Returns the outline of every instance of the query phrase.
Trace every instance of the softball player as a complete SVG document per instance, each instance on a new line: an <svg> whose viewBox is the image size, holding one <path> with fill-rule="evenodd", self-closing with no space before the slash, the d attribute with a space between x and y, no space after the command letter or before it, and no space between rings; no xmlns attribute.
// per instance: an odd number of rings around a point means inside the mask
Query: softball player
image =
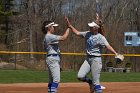
<svg viewBox="0 0 140 93"><path fill-rule="evenodd" d="M58 45L59 41L64 40L68 37L69 31L69 27L64 34L65 35L59 36L61 35L54 35L53 33L55 32L54 27L59 25L54 23L55 22L49 21L45 21L42 26L42 31L45 35L44 42L44 46L45 50L47 53L46 58L46 62L48 67L49 73L49 78L48 89L48 93L56 93L58 88L58 84L60 81L60 64L59 66L60 58L60 51Z"/></svg>
<svg viewBox="0 0 140 93"><path fill-rule="evenodd" d="M67 24L76 35L79 36L83 37L85 40L86 48L86 52L87 56L78 73L78 80L85 82L87 82L89 84L90 88L90 93L93 93L95 90L95 93L102 93L101 87L99 79L100 78L100 74L102 67L101 51L104 46L111 51L116 55L117 55L116 51L112 48L104 36L99 33L98 34L98 29L101 27L94 22L90 23L88 23L89 29L89 31L81 32L80 32L73 27L70 23L68 19L69 18L66 18ZM86 76L88 72L89 72L91 71L92 76L92 80L90 79Z"/></svg>

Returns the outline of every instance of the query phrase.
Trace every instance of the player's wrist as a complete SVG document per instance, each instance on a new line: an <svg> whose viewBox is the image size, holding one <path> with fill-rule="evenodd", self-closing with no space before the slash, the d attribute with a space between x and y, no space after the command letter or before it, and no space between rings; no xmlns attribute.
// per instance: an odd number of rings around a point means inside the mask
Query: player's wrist
<svg viewBox="0 0 140 93"><path fill-rule="evenodd" d="M67 25L69 26L67 27L71 29L71 25Z"/></svg>
<svg viewBox="0 0 140 93"><path fill-rule="evenodd" d="M115 57L116 56L120 53L115 53Z"/></svg>

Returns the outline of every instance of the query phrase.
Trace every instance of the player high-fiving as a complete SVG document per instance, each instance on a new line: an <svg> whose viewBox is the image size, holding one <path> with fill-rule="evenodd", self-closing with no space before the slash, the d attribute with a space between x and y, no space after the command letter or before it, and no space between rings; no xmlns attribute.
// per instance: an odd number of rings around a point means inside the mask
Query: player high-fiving
<svg viewBox="0 0 140 93"><path fill-rule="evenodd" d="M116 55L117 55L116 51L112 48L106 39L99 31L100 25L99 25L95 22L88 23L89 29L89 31L81 32L80 32L75 28L72 26L68 19L69 18L65 18L66 21L69 28L71 28L72 31L78 36L83 37L86 43L85 42L86 46L86 54L87 54L86 58L84 62L80 68L80 69L77 76L78 80L85 82L87 82L89 84L90 88L90 93L93 93L95 90L95 93L102 93L100 82L100 74L102 67L102 61L101 57L102 49L104 46ZM87 77L87 73L90 72L91 70L92 78L93 79L91 79Z"/></svg>
<svg viewBox="0 0 140 93"><path fill-rule="evenodd" d="M45 21L42 26L42 31L45 35L44 40L44 48L47 53L46 58L46 62L48 67L49 73L49 78L48 89L48 93L57 93L58 85L60 81L60 64L59 66L60 60L60 50L58 46L59 41L64 40L68 37L69 32L69 28L65 31L64 35L60 36L61 35L56 35L52 34L55 32L54 26L55 27L59 25L54 23L55 22L49 21Z"/></svg>

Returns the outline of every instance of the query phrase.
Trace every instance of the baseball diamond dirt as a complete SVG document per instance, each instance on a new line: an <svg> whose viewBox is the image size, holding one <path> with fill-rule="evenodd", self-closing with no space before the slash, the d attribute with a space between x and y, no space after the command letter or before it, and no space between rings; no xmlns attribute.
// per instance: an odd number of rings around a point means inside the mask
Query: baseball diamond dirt
<svg viewBox="0 0 140 93"><path fill-rule="evenodd" d="M0 93L47 93L47 83L18 83L16 84L0 84ZM102 85L106 87L105 91L104 89L103 92L104 93L140 93L140 82L102 82ZM89 88L87 84L85 83L60 83L59 90L58 88L58 93L89 93Z"/></svg>

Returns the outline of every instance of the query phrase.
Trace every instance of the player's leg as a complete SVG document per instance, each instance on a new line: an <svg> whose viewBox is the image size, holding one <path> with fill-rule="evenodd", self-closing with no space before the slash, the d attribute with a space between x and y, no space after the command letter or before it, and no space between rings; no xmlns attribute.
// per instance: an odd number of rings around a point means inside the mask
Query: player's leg
<svg viewBox="0 0 140 93"><path fill-rule="evenodd" d="M48 68L49 79L48 88L48 93L51 93L51 86L53 82L53 78L51 73L49 67Z"/></svg>
<svg viewBox="0 0 140 93"><path fill-rule="evenodd" d="M53 82L53 79L52 74L50 70L50 66L49 68L50 64L50 62L48 61L50 61L48 57L46 60L46 61L48 69L48 75L49 79L48 86L48 93L51 93L51 86Z"/></svg>
<svg viewBox="0 0 140 93"><path fill-rule="evenodd" d="M78 80L85 82L87 82L89 84L90 88L90 93L93 93L94 91L94 86L92 80L86 76L87 74L90 70L90 65L86 59L80 68L79 72L78 73Z"/></svg>
<svg viewBox="0 0 140 93"><path fill-rule="evenodd" d="M51 75L52 79L52 81L50 85L48 85L52 87L51 88L50 93L56 93L58 88L58 85L60 81L60 69L59 60L53 59L54 58L49 58L49 63L47 63L50 70Z"/></svg>
<svg viewBox="0 0 140 93"><path fill-rule="evenodd" d="M101 59L100 57L96 57L95 59L94 57L91 65L91 71L94 83L95 87L95 93L101 93L102 92L99 79L100 79L100 73L102 68L102 64Z"/></svg>
<svg viewBox="0 0 140 93"><path fill-rule="evenodd" d="M58 62L56 63L55 64L53 68L52 66L52 72L53 82L51 87L53 91L52 92L52 93L56 93L58 88L58 85L60 81L60 66Z"/></svg>
<svg viewBox="0 0 140 93"><path fill-rule="evenodd" d="M90 70L90 66L88 62L87 61L86 59L80 68L77 76L78 80L89 83L93 83L91 82L93 81L86 76L87 74Z"/></svg>
<svg viewBox="0 0 140 93"><path fill-rule="evenodd" d="M56 93L58 88L58 85L60 81L60 67L59 62L56 62L56 64L55 62L51 68L51 71L53 79L53 82L51 86L51 93Z"/></svg>

